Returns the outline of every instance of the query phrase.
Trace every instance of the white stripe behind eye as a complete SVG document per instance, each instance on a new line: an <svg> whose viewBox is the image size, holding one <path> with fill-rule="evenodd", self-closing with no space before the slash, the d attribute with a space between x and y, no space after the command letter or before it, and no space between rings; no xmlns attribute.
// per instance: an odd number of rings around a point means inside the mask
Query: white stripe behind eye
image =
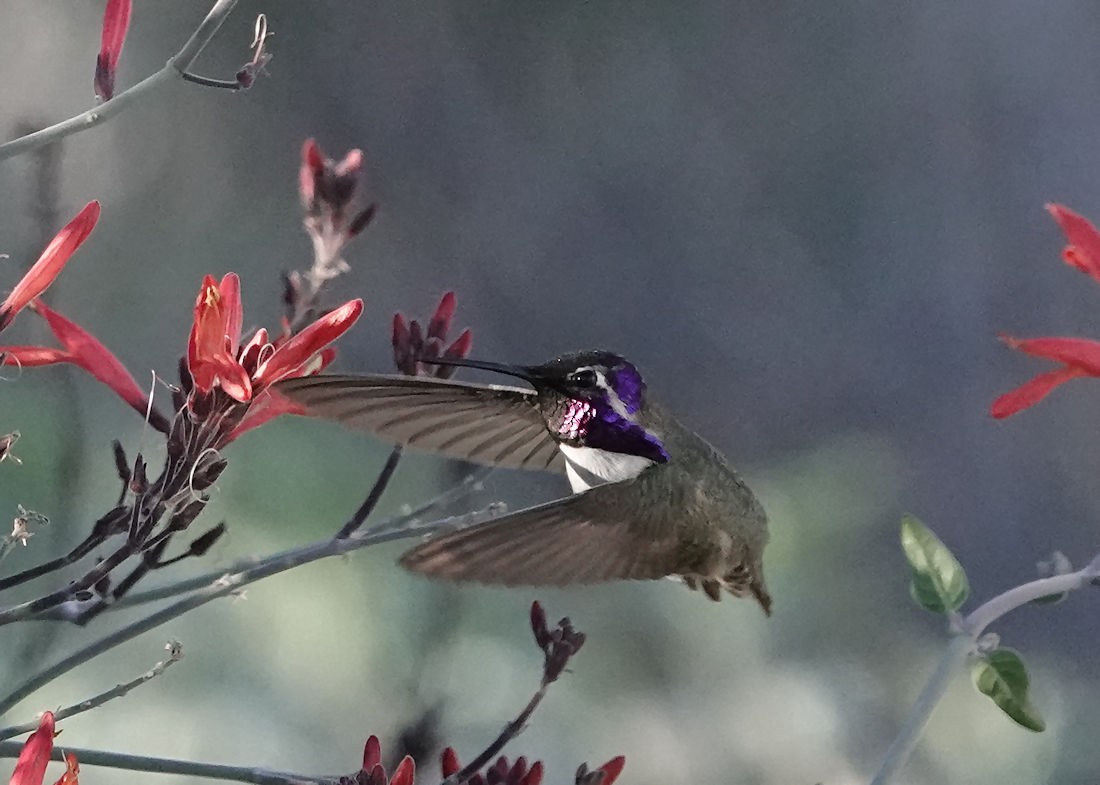
<svg viewBox="0 0 1100 785"><path fill-rule="evenodd" d="M629 422L633 422L634 418L630 414L625 405L617 393L608 382L602 370L593 367L589 367L581 370L590 370L594 371L597 377L597 386L608 393L608 401L615 413Z"/></svg>

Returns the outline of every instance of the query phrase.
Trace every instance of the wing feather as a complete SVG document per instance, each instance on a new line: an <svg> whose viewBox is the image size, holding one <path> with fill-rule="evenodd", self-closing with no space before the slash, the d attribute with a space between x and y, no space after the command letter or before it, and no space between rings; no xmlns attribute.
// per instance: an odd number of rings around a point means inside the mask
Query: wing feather
<svg viewBox="0 0 1100 785"><path fill-rule="evenodd" d="M277 392L303 405L307 415L339 422L350 428L365 431L392 442L472 462L504 467L565 472L565 464L555 441L550 436L538 408L536 392L520 388L473 384L418 377L320 375L283 381L274 386Z"/></svg>
<svg viewBox="0 0 1100 785"><path fill-rule="evenodd" d="M437 578L505 585L560 585L600 582L623 579L656 579L677 571L678 546L673 532L653 538L652 527L640 527L627 512L636 509L626 482L600 486L567 498L524 510L465 529L438 535L408 551L399 561L405 568Z"/></svg>

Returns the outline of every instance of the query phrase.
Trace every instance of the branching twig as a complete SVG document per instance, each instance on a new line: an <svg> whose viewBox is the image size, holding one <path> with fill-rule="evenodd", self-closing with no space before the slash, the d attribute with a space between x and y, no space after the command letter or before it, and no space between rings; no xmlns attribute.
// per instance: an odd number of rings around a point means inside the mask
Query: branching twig
<svg viewBox="0 0 1100 785"><path fill-rule="evenodd" d="M398 521L393 528L367 533L347 539L330 539L284 552L253 566L237 572L224 574L214 581L183 599L146 617L138 620L84 647L52 666L30 677L0 701L0 715L4 714L20 701L54 679L89 660L143 633L211 601L237 592L246 585L297 566L324 558L341 555L365 547L421 534L454 524L458 521L474 523L485 518L483 514L453 519L444 519L413 526Z"/></svg>
<svg viewBox="0 0 1100 785"><path fill-rule="evenodd" d="M228 573L237 573L253 567L281 561L298 552L300 547L268 556L259 560L253 559L240 560L226 569L210 572L161 587L126 595L112 604L108 610L119 609L180 596L209 585ZM489 468L479 468L456 485L423 504L398 516L387 519L365 530L356 531L352 541L371 535L419 526L423 516L438 510L444 509L481 488L481 483L490 472ZM37 619L68 620L65 616L57 614ZM311 548L320 546L325 540L302 547ZM417 534L425 530L418 527ZM445 519L452 522L456 519Z"/></svg>
<svg viewBox="0 0 1100 785"><path fill-rule="evenodd" d="M75 754L82 765L100 766L136 771L179 774L210 779L251 783L255 785L332 785L350 779L345 777L306 775L273 771L256 767L227 766L200 762L132 755L96 750L67 748L53 750L54 760L63 760L63 752ZM537 601L531 608L531 623L536 641L544 654L543 672L539 689L520 713L489 746L468 765L444 780L451 785L457 785L470 779L492 760L503 747L521 731L551 684L559 678L571 658L583 646L585 635L574 630L568 619L562 619L554 630L547 629L545 613ZM17 757L22 749L22 743L0 740L0 757ZM34 724L12 729L12 734L33 729ZM350 541L335 539L333 543ZM62 711L55 716L60 720Z"/></svg>
<svg viewBox="0 0 1100 785"><path fill-rule="evenodd" d="M116 698L122 697L137 687L155 678L165 671L168 667L182 659L182 647L177 641L171 641L165 647L169 653L168 657L158 662L148 671L128 682L117 685L111 689L73 705L54 712L55 722L66 718L98 707ZM37 720L22 724L0 729L0 740L33 731L38 725Z"/></svg>
<svg viewBox="0 0 1100 785"><path fill-rule="evenodd" d="M135 771L184 775L215 780L243 782L258 785L329 785L336 782L337 777L313 777L291 773L273 771L257 767L240 767L174 759L150 757L103 751L68 747L55 747L51 755L52 760L64 761L63 753L75 754L82 766L98 766ZM22 749L22 742L0 741L0 757L17 757Z"/></svg>
<svg viewBox="0 0 1100 785"><path fill-rule="evenodd" d="M872 780L870 785L888 785L914 750L933 711L945 693L952 677L958 668L974 650L978 641L989 625L1010 612L1039 599L1081 589L1089 585L1100 576L1100 554L1088 566L1078 571L1032 581L1009 590L991 599L957 622L955 632L932 675L922 690L903 727L888 749L882 764Z"/></svg>
<svg viewBox="0 0 1100 785"><path fill-rule="evenodd" d="M48 127L0 145L0 161L29 151L100 124L120 113L135 102L152 93L164 83L183 76L213 37L237 4L238 0L216 0L211 9L181 50L167 62L164 67L106 102L73 117Z"/></svg>
<svg viewBox="0 0 1100 785"><path fill-rule="evenodd" d="M544 653L543 675L539 688L518 716L506 725L499 735L472 761L444 782L459 785L472 777L491 761L503 748L510 741L524 729L529 718L544 697L548 688L559 678L571 658L583 646L585 635L574 630L568 618L563 618L552 632L547 628L545 612L537 601L531 607L531 623L536 642Z"/></svg>

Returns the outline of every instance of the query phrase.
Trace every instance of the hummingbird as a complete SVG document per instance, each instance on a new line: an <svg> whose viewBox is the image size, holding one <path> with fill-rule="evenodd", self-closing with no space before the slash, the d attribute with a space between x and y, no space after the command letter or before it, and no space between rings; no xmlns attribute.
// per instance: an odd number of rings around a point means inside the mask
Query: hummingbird
<svg viewBox="0 0 1100 785"><path fill-rule="evenodd" d="M475 360L434 358L422 362L480 369L522 379L534 389L420 377L371 375L318 375L281 381L274 389L303 406L307 415L335 421L399 444L479 464L565 473L574 494L569 497L521 510L473 526L432 536L403 555L398 563L412 571L443 579L507 585L563 585L678 576L684 584L718 602L724 590L737 597L753 597L770 616L771 603L762 572L762 554L768 538L766 513L759 501L722 454L646 396L646 384L634 364L607 350L566 354L540 365L521 366Z"/></svg>

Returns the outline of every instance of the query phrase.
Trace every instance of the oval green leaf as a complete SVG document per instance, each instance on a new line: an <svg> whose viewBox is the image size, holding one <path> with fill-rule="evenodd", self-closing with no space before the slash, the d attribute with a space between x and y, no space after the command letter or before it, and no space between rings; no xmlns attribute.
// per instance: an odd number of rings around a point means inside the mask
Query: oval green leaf
<svg viewBox="0 0 1100 785"><path fill-rule="evenodd" d="M901 523L901 545L912 570L910 593L915 601L928 610L939 613L954 612L964 603L969 594L969 583L963 567L944 544L931 530L915 517L905 516Z"/></svg>
<svg viewBox="0 0 1100 785"><path fill-rule="evenodd" d="M1023 660L1016 651L1008 648L999 648L987 653L972 665L972 677L976 688L982 693L990 697L997 706L1014 721L1025 728L1037 732L1045 730L1045 723L1037 709L1031 704L1028 696L1029 680Z"/></svg>

